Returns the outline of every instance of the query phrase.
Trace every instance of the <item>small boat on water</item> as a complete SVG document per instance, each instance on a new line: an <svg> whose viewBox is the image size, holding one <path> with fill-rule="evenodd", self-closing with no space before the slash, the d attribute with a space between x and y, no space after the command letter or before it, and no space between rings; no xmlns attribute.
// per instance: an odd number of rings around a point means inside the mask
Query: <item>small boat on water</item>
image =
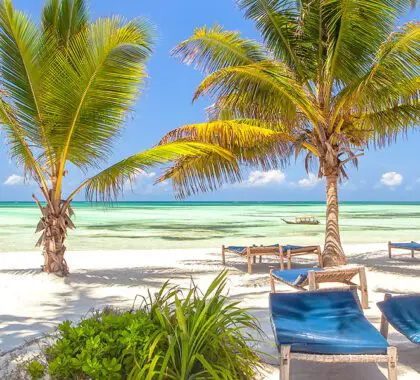
<svg viewBox="0 0 420 380"><path fill-rule="evenodd" d="M316 225L320 224L320 222L316 217L312 216L303 216L299 217L296 217L294 221L290 220L282 219L285 223L290 224L301 224L312 225Z"/></svg>

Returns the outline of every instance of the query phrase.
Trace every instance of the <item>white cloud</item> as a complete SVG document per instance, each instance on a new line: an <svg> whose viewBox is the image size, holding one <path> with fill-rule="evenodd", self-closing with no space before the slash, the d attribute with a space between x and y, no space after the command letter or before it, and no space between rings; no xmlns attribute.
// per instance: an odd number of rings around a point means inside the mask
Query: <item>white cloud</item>
<svg viewBox="0 0 420 380"><path fill-rule="evenodd" d="M248 179L243 182L239 184L240 186L251 187L261 187L272 184L280 184L284 182L286 178L286 176L282 171L278 170L261 171L255 170L257 171L252 171L249 175Z"/></svg>
<svg viewBox="0 0 420 380"><path fill-rule="evenodd" d="M400 173L394 172L385 172L387 173L383 173L380 180L381 184L392 188L400 185L403 181L403 177Z"/></svg>
<svg viewBox="0 0 420 380"><path fill-rule="evenodd" d="M138 179L145 178L152 178L156 176L156 173L154 172L147 172L143 170L142 170L137 174L136 178Z"/></svg>
<svg viewBox="0 0 420 380"><path fill-rule="evenodd" d="M313 173L309 173L308 176L308 177L300 179L297 183L298 188L299 187L306 188L312 188L316 186L321 180L315 175Z"/></svg>
<svg viewBox="0 0 420 380"><path fill-rule="evenodd" d="M24 177L16 174L13 174L9 176L4 183L4 185L10 186L14 186L23 184L24 182Z"/></svg>

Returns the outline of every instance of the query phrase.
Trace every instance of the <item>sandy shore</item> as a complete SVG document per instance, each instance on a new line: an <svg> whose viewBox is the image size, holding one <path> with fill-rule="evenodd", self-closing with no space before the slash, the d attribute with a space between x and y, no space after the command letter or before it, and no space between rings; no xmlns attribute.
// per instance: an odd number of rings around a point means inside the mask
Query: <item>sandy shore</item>
<svg viewBox="0 0 420 380"><path fill-rule="evenodd" d="M51 330L64 319L77 320L94 308L100 308L109 304L121 307L130 307L136 294L145 294L147 289L157 289L167 280L185 287L189 286L192 277L200 287L205 288L223 267L220 262L220 249L120 251L70 252L67 257L72 273L68 278L59 278L41 273L38 268L42 260L39 252L20 252L0 253L0 378L5 378L6 368L14 363L12 359L36 348L36 344L28 344L25 349L15 349ZM369 290L369 309L364 312L377 328L381 317L375 302L382 300L385 292L396 294L407 294L420 291L420 258L412 259L408 253L396 253L395 258L388 259L385 245L364 245L345 246L350 263L366 265ZM230 295L231 300L240 300L260 321L269 339L261 344L260 349L275 357L264 357L266 372L262 377L266 379L278 379L278 370L276 364L276 350L269 322L268 307L269 282L268 277L269 260L273 266L275 261L266 259L264 263L255 265L253 275L246 274L246 263L239 258L228 256ZM370 364L317 364L309 362L292 362L292 379L338 379L342 380L359 379L377 380L386 378L386 366ZM411 343L391 328L389 338L390 343L397 346L399 351L398 379L420 379L420 347ZM316 264L309 259L298 259L296 265Z"/></svg>

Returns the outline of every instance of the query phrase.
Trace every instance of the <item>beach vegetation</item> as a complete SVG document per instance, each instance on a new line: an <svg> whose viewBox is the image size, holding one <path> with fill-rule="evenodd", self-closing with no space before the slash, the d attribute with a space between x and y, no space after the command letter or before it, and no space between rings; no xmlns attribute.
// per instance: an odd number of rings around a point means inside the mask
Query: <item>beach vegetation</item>
<svg viewBox="0 0 420 380"><path fill-rule="evenodd" d="M406 0L395 2L383 0L327 0L295 1L273 0L236 0L246 19L254 23L261 37L261 42L243 38L239 32L226 30L219 26L197 28L191 37L179 44L173 51L173 55L203 72L206 76L195 92L193 100L209 95L214 102L207 110L208 120L202 123L183 126L168 133L160 142L165 143L186 140L216 144L231 151L240 163L236 168L215 156L211 160L193 157L182 158L162 176L162 180L172 179L173 186L181 198L202 191L214 190L225 183L240 181L250 167L261 167L265 170L284 167L293 159L301 159L308 173L316 171L326 184L326 224L323 257L326 266L346 263L340 236L339 217L338 184L348 178L348 165L357 166L360 157L369 146L383 147L419 123L419 52L420 30L418 22L409 22L396 29L396 22L415 2Z"/></svg>
<svg viewBox="0 0 420 380"><path fill-rule="evenodd" d="M147 77L146 64L152 52L154 29L148 21L142 18L127 20L118 16L90 21L85 0L46 0L41 13L41 24L37 24L26 14L14 8L11 0L1 0L0 8L0 123L11 157L23 169L26 180L38 184L42 198L34 194L34 199L41 211L41 218L35 232L41 233L37 245L43 247L44 258L43 271L66 275L69 270L65 258L65 241L68 229L73 229L71 201L84 189L89 200L109 200L115 198L136 176L154 165L164 164L180 157L208 155L212 157L221 154L235 166L235 161L230 153L222 148L196 142L183 141L158 146L139 153L135 153L103 169L109 157L115 140L119 137ZM81 171L84 179L75 186L66 180L70 171Z"/></svg>
<svg viewBox="0 0 420 380"><path fill-rule="evenodd" d="M42 378L44 374L45 370L45 369L44 365L37 360L32 360L27 364L26 369L27 373L28 373L32 380L38 380Z"/></svg>
<svg viewBox="0 0 420 380"><path fill-rule="evenodd" d="M253 347L261 331L257 320L235 302L229 301L226 292L227 272L221 272L203 293L194 283L187 291L166 283L154 294L149 293L139 307L126 312L108 307L86 318L76 325L68 321L60 324L55 342L44 351L48 364L48 372L53 378L60 379L88 378L95 379L168 379L185 380L194 378L207 379L253 379L260 367L260 359Z"/></svg>

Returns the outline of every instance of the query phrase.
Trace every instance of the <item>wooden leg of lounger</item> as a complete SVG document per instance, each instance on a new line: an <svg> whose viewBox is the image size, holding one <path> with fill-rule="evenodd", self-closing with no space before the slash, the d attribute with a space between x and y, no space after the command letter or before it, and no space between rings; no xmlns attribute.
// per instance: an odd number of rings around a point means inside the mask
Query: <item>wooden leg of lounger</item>
<svg viewBox="0 0 420 380"><path fill-rule="evenodd" d="M320 246L317 247L317 252L319 264L320 268L323 268L323 263L322 252Z"/></svg>
<svg viewBox="0 0 420 380"><path fill-rule="evenodd" d="M284 270L284 261L283 250L282 246L279 246L279 250L280 264L280 269L283 270Z"/></svg>
<svg viewBox="0 0 420 380"><path fill-rule="evenodd" d="M270 283L271 291L272 293L276 293L275 285L274 280L274 275L273 277L272 273L274 269L272 267L270 270Z"/></svg>
<svg viewBox="0 0 420 380"><path fill-rule="evenodd" d="M247 257L248 269L248 273L252 273L252 263L251 259L250 247L247 247Z"/></svg>
<svg viewBox="0 0 420 380"><path fill-rule="evenodd" d="M388 347L387 351L388 355L388 380L397 380L397 359L398 361L397 354L397 348L395 347Z"/></svg>
<svg viewBox="0 0 420 380"><path fill-rule="evenodd" d="M291 250L289 249L287 252L288 265L288 269L290 270L292 266Z"/></svg>
<svg viewBox="0 0 420 380"><path fill-rule="evenodd" d="M309 291L312 291L317 289L318 287L316 281L315 275L315 271L311 270L309 271L308 272L308 279Z"/></svg>
<svg viewBox="0 0 420 380"><path fill-rule="evenodd" d="M257 256L253 256L253 263L256 264L257 260Z"/></svg>
<svg viewBox="0 0 420 380"><path fill-rule="evenodd" d="M222 245L222 264L225 265L226 265L225 258L225 247L226 246Z"/></svg>
<svg viewBox="0 0 420 380"><path fill-rule="evenodd" d="M262 263L262 255L260 255L259 258L259 263Z"/></svg>
<svg viewBox="0 0 420 380"><path fill-rule="evenodd" d="M391 257L391 243L389 240L388 245L388 253L390 259Z"/></svg>
<svg viewBox="0 0 420 380"><path fill-rule="evenodd" d="M380 328L380 333L387 339L388 336L389 324L384 314L382 313L381 317ZM386 293L384 297L384 302L392 297L392 295L388 293Z"/></svg>
<svg viewBox="0 0 420 380"><path fill-rule="evenodd" d="M360 282L361 298L362 307L365 309L369 308L368 307L368 292L367 283L366 272L365 267L361 267L360 269L359 267L359 278Z"/></svg>
<svg viewBox="0 0 420 380"><path fill-rule="evenodd" d="M280 380L290 380L290 354L291 346L289 345L285 345L280 347Z"/></svg>

